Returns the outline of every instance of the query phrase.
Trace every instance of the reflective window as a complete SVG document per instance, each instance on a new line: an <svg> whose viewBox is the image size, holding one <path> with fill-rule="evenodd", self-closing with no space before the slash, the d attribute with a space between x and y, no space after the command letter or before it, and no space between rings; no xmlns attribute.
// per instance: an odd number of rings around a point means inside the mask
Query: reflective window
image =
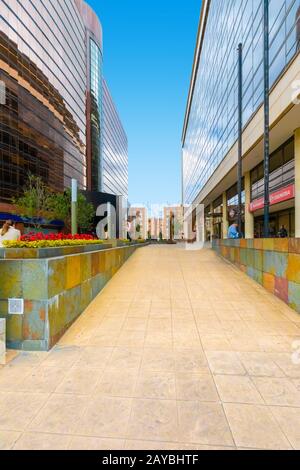
<svg viewBox="0 0 300 470"><path fill-rule="evenodd" d="M263 102L263 0L212 0L210 7L188 123L183 149L183 179L184 203L192 203L215 171L237 139L238 132L237 119L237 98L238 94L237 69L237 47L240 41L243 45L243 123L244 126ZM270 84L273 85L300 47L300 0L270 0Z"/></svg>
<svg viewBox="0 0 300 470"><path fill-rule="evenodd" d="M0 48L1 64L5 64L0 70L0 79L6 83L7 93L6 105L0 107L0 199L9 200L22 187L29 171L42 176L46 183L54 189L59 190L70 185L70 179L75 177L83 189L86 185L86 73L87 65L86 42L86 30L78 10L74 2L62 2L55 0L0 0L1 20Z"/></svg>
<svg viewBox="0 0 300 470"><path fill-rule="evenodd" d="M126 199L128 196L128 146L127 137L119 117L107 85L105 81L103 83L103 110L104 114L103 143L103 190L109 193L124 196Z"/></svg>
<svg viewBox="0 0 300 470"><path fill-rule="evenodd" d="M278 149L270 155L270 191L273 192L283 187L293 183L295 180L295 166L294 139L292 138ZM251 199L254 200L264 196L264 171L263 162L251 171Z"/></svg>
<svg viewBox="0 0 300 470"><path fill-rule="evenodd" d="M101 178L102 176L102 124L103 120L102 99L102 56L99 46L90 38L90 79L91 101L91 144L92 166L92 191L102 191L102 186Z"/></svg>

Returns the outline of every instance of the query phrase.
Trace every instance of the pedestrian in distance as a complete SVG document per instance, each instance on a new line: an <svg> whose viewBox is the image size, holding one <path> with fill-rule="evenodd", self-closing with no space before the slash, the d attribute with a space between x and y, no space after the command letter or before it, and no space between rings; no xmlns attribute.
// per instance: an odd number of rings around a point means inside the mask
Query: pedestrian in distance
<svg viewBox="0 0 300 470"><path fill-rule="evenodd" d="M278 233L278 237L281 238L288 238L288 232L284 225L282 225Z"/></svg>
<svg viewBox="0 0 300 470"><path fill-rule="evenodd" d="M240 238L240 234L238 228L238 224L236 223L234 223L229 227L228 232L228 238L231 239L238 239Z"/></svg>

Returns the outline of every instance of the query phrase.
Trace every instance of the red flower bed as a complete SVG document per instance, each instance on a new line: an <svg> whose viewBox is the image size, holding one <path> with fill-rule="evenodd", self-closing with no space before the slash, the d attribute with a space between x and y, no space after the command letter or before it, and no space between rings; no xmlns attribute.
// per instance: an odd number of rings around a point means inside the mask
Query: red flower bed
<svg viewBox="0 0 300 470"><path fill-rule="evenodd" d="M43 241L43 240L47 241L72 240L92 240L95 238L91 235L85 234L76 234L76 235L60 233L52 233L50 234L38 233L31 232L21 237L21 241L30 242Z"/></svg>

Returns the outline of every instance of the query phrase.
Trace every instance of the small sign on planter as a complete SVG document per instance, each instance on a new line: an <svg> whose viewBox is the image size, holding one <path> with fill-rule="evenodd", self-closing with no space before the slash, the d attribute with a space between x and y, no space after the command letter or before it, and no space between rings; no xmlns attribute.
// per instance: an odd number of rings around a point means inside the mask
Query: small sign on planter
<svg viewBox="0 0 300 470"><path fill-rule="evenodd" d="M8 314L13 315L23 315L24 313L24 299L8 299Z"/></svg>

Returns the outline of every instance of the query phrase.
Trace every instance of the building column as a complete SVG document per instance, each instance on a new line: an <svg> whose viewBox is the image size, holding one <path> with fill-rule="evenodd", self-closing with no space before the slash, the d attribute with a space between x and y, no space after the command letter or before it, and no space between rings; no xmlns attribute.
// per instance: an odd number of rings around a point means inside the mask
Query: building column
<svg viewBox="0 0 300 470"><path fill-rule="evenodd" d="M223 225L222 223L223 229L223 239L227 239L228 237L229 222L228 221L228 214L227 197L227 193L226 190L223 194Z"/></svg>
<svg viewBox="0 0 300 470"><path fill-rule="evenodd" d="M253 239L254 237L254 216L252 212L250 212L251 194L251 177L250 172L246 172L244 176L245 180L245 238L248 239Z"/></svg>
<svg viewBox="0 0 300 470"><path fill-rule="evenodd" d="M294 138L295 136L295 236L296 238L300 238L300 128L299 128L295 130Z"/></svg>
<svg viewBox="0 0 300 470"><path fill-rule="evenodd" d="M210 225L211 234L210 232L210 240L212 243L213 239L214 225L214 217L213 219L214 207L212 202L210 205L211 220Z"/></svg>

